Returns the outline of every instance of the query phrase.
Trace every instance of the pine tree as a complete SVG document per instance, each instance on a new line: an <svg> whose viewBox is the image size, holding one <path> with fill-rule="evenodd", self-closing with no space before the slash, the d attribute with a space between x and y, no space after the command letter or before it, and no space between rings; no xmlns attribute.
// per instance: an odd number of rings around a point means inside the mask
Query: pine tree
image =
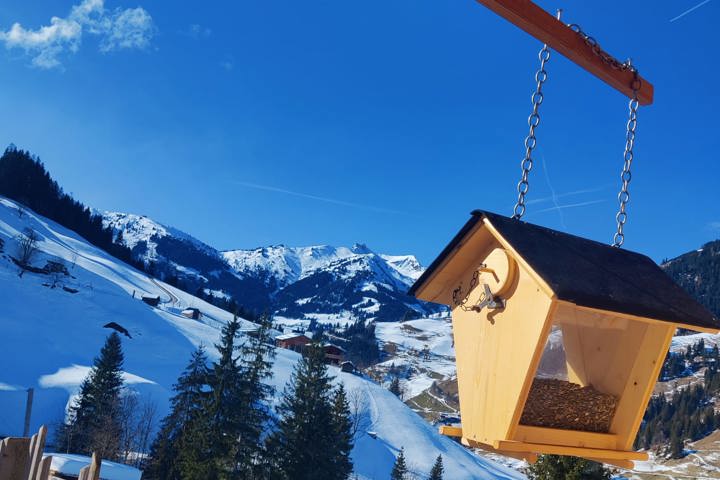
<svg viewBox="0 0 720 480"><path fill-rule="evenodd" d="M274 394L274 389L265 382L273 376L272 365L275 355L275 350L270 333L272 326L270 316L264 315L258 319L258 329L249 336L247 341L240 349L240 359L243 378L241 385L241 407L243 421L240 426L235 458L235 473L237 477L247 479L255 478L259 475L258 471L263 463L264 450L261 441L261 437L271 417L267 401Z"/></svg>
<svg viewBox="0 0 720 480"><path fill-rule="evenodd" d="M104 459L114 459L119 455L120 423L120 399L123 387L122 368L124 359L121 344L121 340L117 332L112 332L108 337L98 356L94 360L92 369L81 385L79 396L70 410L67 422L60 432L58 440L60 449L69 452L87 454L97 452Z"/></svg>
<svg viewBox="0 0 720 480"><path fill-rule="evenodd" d="M400 384L399 377L395 376L392 380L389 387L388 386L389 391L393 393L395 395L400 398L402 398L402 389Z"/></svg>
<svg viewBox="0 0 720 480"><path fill-rule="evenodd" d="M171 401L171 411L162 421L160 430L151 448L150 460L144 471L144 478L161 480L181 480L181 466L185 464L188 457L188 451L200 446L191 435L191 427L194 420L203 414L203 407L207 399L208 391L207 385L209 373L205 351L202 346L193 352L190 362L173 387L175 394ZM200 455L191 454L190 459Z"/></svg>
<svg viewBox="0 0 720 480"><path fill-rule="evenodd" d="M269 442L271 451L275 458L276 467L285 478L295 480L344 480L347 476L346 472L337 467L338 447L336 443L334 428L329 428L333 423L333 413L332 392L323 350L321 345L314 343L307 348L304 356L296 366L289 384L285 389L279 410L281 417L278 428Z"/></svg>
<svg viewBox="0 0 720 480"><path fill-rule="evenodd" d="M443 466L442 455L438 455L438 456L431 470L428 480L443 480L444 467Z"/></svg>
<svg viewBox="0 0 720 480"><path fill-rule="evenodd" d="M684 457L684 442L681 436L678 432L679 429L673 428L670 435L670 441L669 450L670 458L674 459L678 459Z"/></svg>
<svg viewBox="0 0 720 480"><path fill-rule="evenodd" d="M390 478L392 480L407 480L408 471L407 466L405 460L404 451L404 447L401 447L398 457L397 457L392 470Z"/></svg>
<svg viewBox="0 0 720 480"><path fill-rule="evenodd" d="M353 465L350 456L353 446L353 440L350 408L345 389L341 382L335 391L333 402L332 419L336 457L334 461L336 470L340 476L337 478L346 478L352 473Z"/></svg>
<svg viewBox="0 0 720 480"><path fill-rule="evenodd" d="M222 328L220 344L215 345L219 353L219 358L212 366L210 377L211 394L207 407L206 417L198 421L206 425L198 425L195 431L198 436L210 439L210 448L209 457L217 470L211 475L220 475L220 472L235 471L234 460L237 454L237 440L242 432L244 419L244 376L236 354L240 348L235 344L240 332L240 323L236 316Z"/></svg>
<svg viewBox="0 0 720 480"><path fill-rule="evenodd" d="M611 472L599 463L576 457L549 455L540 455L537 462L529 467L528 472L528 477L532 480L609 480L611 477Z"/></svg>

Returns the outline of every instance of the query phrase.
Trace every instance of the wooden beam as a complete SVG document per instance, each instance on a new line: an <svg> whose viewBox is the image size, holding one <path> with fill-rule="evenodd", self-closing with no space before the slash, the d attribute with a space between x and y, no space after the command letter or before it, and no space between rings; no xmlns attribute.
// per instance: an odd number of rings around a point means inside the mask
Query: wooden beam
<svg viewBox="0 0 720 480"><path fill-rule="evenodd" d="M462 437L462 428L460 427L445 425L439 427L439 433L446 436L455 437Z"/></svg>
<svg viewBox="0 0 720 480"><path fill-rule="evenodd" d="M604 62L583 39L578 33L531 1L527 0L476 0L480 3L574 62L625 95L631 98L633 93L634 74L629 71L616 69ZM638 97L640 105L648 105L652 103L654 90L651 83L640 77L640 87L638 93Z"/></svg>
<svg viewBox="0 0 720 480"><path fill-rule="evenodd" d="M487 452L508 457L527 462L530 464L536 463L538 459L538 455L530 452L515 452L499 451L488 445L470 440L466 438L461 438L461 444L471 448L478 448Z"/></svg>
<svg viewBox="0 0 720 480"><path fill-rule="evenodd" d="M531 452L541 454L550 454L557 455L574 456L586 458L600 458L610 460L648 460L648 454L644 452L628 451L605 449L600 449L577 447L537 444L524 442L499 440L494 442L493 447L497 450L511 452Z"/></svg>

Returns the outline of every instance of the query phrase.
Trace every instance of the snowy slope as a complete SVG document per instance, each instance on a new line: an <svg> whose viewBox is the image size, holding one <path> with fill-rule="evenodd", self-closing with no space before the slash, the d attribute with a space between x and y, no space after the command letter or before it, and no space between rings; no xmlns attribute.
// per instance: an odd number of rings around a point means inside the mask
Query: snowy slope
<svg viewBox="0 0 720 480"><path fill-rule="evenodd" d="M376 325L376 334L386 352L390 353L388 359L372 368L374 373L380 381L389 382L395 374L400 378L401 387L404 391L404 400L415 410L422 413L429 419L436 419L440 413L450 414L457 413L457 402L450 402L439 393L433 393L432 388L435 383L454 382L456 377L456 368L450 317L444 316L408 321L380 323Z"/></svg>
<svg viewBox="0 0 720 480"><path fill-rule="evenodd" d="M157 240L167 237L172 237L190 243L198 249L212 255L217 254L212 248L191 236L177 229L163 225L145 216L118 212L103 212L103 222L105 226L111 225L117 231L122 230L125 245L132 249L144 243L148 248L145 254L144 259L153 260L157 259Z"/></svg>
<svg viewBox="0 0 720 480"><path fill-rule="evenodd" d="M158 282L110 257L59 225L28 212L21 219L13 202L0 198L0 236L5 242L5 253L0 255L0 319L3 334L0 338L0 350L4 359L12 361L12 368L0 368L0 434L18 435L22 427L25 388L36 388L32 422L33 430L43 423L53 425L62 420L69 397L74 393L109 331L102 326L109 322L117 322L128 330L132 338L122 337L125 356L125 378L132 389L158 403L161 412L165 412L171 386L198 344L209 346L218 340L220 326L230 318L229 314L166 284ZM361 479L387 478L398 449L405 446L409 466L419 472L426 473L437 455L443 454L448 478L523 478L518 473L476 456L452 440L443 437L385 389L362 378L332 369L337 381L345 382L350 396L357 396L367 421L352 453L357 473ZM16 250L15 237L28 225L40 233L40 252L33 261L33 265L42 267L48 259L64 259L72 277L62 277L61 284L77 293L46 286L49 276L27 272L20 279L17 268L8 258ZM281 391L299 357L293 352L279 349L275 365L273 383ZM197 306L204 313L201 321L189 320L177 314L185 306ZM160 308L149 307L138 299L141 294L162 296ZM244 321L243 328L250 329L252 324ZM364 432L376 431L376 439Z"/></svg>

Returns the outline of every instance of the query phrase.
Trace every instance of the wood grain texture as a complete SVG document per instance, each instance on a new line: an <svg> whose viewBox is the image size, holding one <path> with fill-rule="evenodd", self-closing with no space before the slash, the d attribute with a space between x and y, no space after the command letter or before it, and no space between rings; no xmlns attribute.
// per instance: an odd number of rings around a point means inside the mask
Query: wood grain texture
<svg viewBox="0 0 720 480"><path fill-rule="evenodd" d="M27 480L27 467L29 459L30 438L5 438L2 453L0 460L0 480Z"/></svg>
<svg viewBox="0 0 720 480"><path fill-rule="evenodd" d="M615 449L617 444L617 436L613 434L607 434L591 432L584 432L531 426L519 425L516 430L512 439L516 441L533 444L547 444L562 445L586 448L603 449Z"/></svg>
<svg viewBox="0 0 720 480"><path fill-rule="evenodd" d="M488 445L463 438L461 440L461 444L471 448L478 448L491 453L502 455L508 457L526 461L530 464L536 463L538 458L537 454L529 452L514 452L500 451Z"/></svg>
<svg viewBox="0 0 720 480"><path fill-rule="evenodd" d="M511 438L512 433L519 420L523 404L542 354L549 327L546 321L551 308L551 299L539 287L521 263L515 281L509 292L506 307L500 310L486 308L478 312L457 307L452 310L461 416L463 420L463 436L469 440L491 445L494 440ZM502 245L484 229L477 231L475 238L483 241L476 243L473 238L467 242L475 247L471 250L466 249L466 256L471 252L475 257L465 263L466 273L456 276L456 284L460 279L470 278L473 270L495 249ZM477 287L469 294L468 303L473 304L478 298L482 289Z"/></svg>
<svg viewBox="0 0 720 480"><path fill-rule="evenodd" d="M648 460L648 454L644 452L626 451L610 449L599 449L576 447L551 445L530 443L513 441L495 441L493 447L500 451L515 452L526 452L526 451L544 454L575 456L586 458L602 458L610 460Z"/></svg>

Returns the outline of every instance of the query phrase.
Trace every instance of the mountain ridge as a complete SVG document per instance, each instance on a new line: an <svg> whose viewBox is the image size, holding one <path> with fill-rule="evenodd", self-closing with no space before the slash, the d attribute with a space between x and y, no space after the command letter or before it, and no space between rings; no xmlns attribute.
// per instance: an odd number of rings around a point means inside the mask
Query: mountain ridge
<svg viewBox="0 0 720 480"><path fill-rule="evenodd" d="M425 269L413 255L393 255L377 253L366 245L357 242L353 247L324 245L293 247L281 244L247 249L218 250L186 233L158 222L146 216L119 212L104 212L103 225L112 229L118 241L130 248L136 259L145 262L148 271L175 284L181 283L188 291L203 291L207 294L232 297L241 305L256 311L268 311L286 316L323 318L327 315L343 316L348 319L388 321L418 317L442 311L444 307L423 302L407 295L407 290ZM320 286L327 294L313 295L311 290ZM346 293L344 297L331 293L329 288Z"/></svg>

